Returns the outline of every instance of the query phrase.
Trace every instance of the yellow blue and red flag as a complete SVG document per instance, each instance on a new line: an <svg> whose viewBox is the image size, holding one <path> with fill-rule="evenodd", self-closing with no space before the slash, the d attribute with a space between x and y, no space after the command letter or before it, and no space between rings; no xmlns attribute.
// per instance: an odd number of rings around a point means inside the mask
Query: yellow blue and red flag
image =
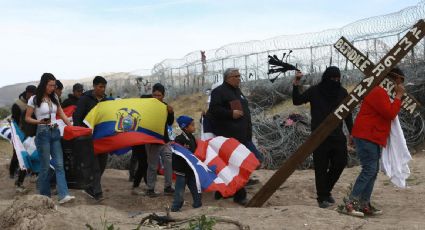
<svg viewBox="0 0 425 230"><path fill-rule="evenodd" d="M93 129L93 137L94 151L96 154L103 153L107 153L137 145L155 143L164 144L163 139L167 114L166 105L155 98L132 98L126 99L100 102L91 110L85 118L84 123L89 127Z"/></svg>

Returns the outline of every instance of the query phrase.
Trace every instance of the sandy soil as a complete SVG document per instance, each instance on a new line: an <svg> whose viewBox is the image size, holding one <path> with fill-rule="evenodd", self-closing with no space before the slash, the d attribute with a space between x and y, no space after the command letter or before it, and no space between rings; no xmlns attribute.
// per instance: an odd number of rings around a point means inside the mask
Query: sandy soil
<svg viewBox="0 0 425 230"><path fill-rule="evenodd" d="M412 175L408 180L409 188L404 190L394 187L385 175L380 174L374 190L373 199L377 206L383 209L384 214L378 217L358 218L341 214L335 211L337 204L327 209L319 209L315 199L314 176L313 170L296 171L276 192L262 208L245 208L233 203L231 199L215 201L212 193L203 194L203 207L199 209L192 209L190 193L186 192L186 202L182 212L172 213L172 217L183 218L202 214L225 217L242 222L252 229L424 229L425 223L423 216L425 212L425 147L417 147L417 152L411 164ZM102 221L106 219L108 224L113 224L121 229L134 229L143 217L153 212L163 213L166 206L171 203L172 197L162 196L155 198L131 195L131 184L128 180L128 175L127 171L107 169L105 173L102 182L106 198L102 203L95 203L78 190L71 190L72 195L76 195L76 201L70 204L58 205L56 196L50 199L40 196L35 196L35 185L29 178L25 180L26 186L32 190L25 196L16 193L13 184L13 180L9 179L7 170L11 155L11 146L6 142L0 140L0 226L4 229L88 229L85 225L89 224L98 229L102 229ZM355 179L360 169L359 166L345 170L333 193L338 203L342 202L349 186ZM270 170L260 170L255 172L255 177L260 179L261 183L248 188L250 198L274 172ZM214 229L237 229L234 225L221 223L216 225ZM156 191L163 191L163 179L160 175ZM149 229L148 226L141 229ZM145 188L143 184L141 191Z"/></svg>

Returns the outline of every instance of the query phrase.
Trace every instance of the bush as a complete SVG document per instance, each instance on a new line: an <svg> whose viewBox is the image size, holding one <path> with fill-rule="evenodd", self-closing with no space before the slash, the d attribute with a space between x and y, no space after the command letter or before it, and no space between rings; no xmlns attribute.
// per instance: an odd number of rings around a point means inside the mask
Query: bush
<svg viewBox="0 0 425 230"><path fill-rule="evenodd" d="M4 119L11 114L10 108L5 106L6 107L1 107L0 110L0 119Z"/></svg>

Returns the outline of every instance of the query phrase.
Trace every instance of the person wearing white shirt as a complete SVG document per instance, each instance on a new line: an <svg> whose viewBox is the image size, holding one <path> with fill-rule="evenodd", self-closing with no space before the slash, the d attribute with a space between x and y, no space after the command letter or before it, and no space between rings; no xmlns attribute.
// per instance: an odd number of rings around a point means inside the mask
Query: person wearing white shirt
<svg viewBox="0 0 425 230"><path fill-rule="evenodd" d="M25 122L32 124L37 125L37 129L35 142L40 158L41 165L38 180L37 180L40 195L51 197L49 172L50 164L50 157L52 158L56 176L59 203L61 204L66 203L75 199L74 196L69 195L65 174L63 162L63 154L60 140L61 140L60 132L56 120L56 115L59 115L66 125L71 125L60 105L58 97L55 93L56 85L56 78L50 73L44 73L41 78L35 94L28 101L28 106L25 117ZM34 112L36 119L32 118L31 115Z"/></svg>

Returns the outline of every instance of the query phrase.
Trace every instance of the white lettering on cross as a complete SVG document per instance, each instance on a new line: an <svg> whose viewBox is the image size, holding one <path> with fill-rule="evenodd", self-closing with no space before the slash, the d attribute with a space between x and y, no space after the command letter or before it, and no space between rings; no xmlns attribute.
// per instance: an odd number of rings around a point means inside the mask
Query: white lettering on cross
<svg viewBox="0 0 425 230"><path fill-rule="evenodd" d="M416 107L416 105L418 104L414 103L413 104L406 108L406 110L408 110L411 114L415 111Z"/></svg>
<svg viewBox="0 0 425 230"><path fill-rule="evenodd" d="M373 76L369 76L371 77L364 78L362 81L367 83L367 87L370 87L375 77Z"/></svg>
<svg viewBox="0 0 425 230"><path fill-rule="evenodd" d="M392 61L395 61L395 57L393 56L389 56L385 59L384 63L386 67L388 67L392 65Z"/></svg>
<svg viewBox="0 0 425 230"><path fill-rule="evenodd" d="M347 55L349 60L352 61L354 61L357 57L357 52L353 49L351 49L350 53Z"/></svg>
<svg viewBox="0 0 425 230"><path fill-rule="evenodd" d="M381 63L379 63L379 64L375 66L376 67L372 70L372 74L373 73L378 77L381 75L382 71L386 70L385 69L385 66Z"/></svg>
<svg viewBox="0 0 425 230"><path fill-rule="evenodd" d="M353 91L359 96L357 97L361 97L366 91L360 83Z"/></svg>
<svg viewBox="0 0 425 230"><path fill-rule="evenodd" d="M364 60L366 58L360 55L356 56L358 57L353 61L353 64L355 64L355 66L360 67L360 62Z"/></svg>
<svg viewBox="0 0 425 230"><path fill-rule="evenodd" d="M413 35L414 33L415 38L419 40L420 40L419 34L423 31L419 30L417 29L419 28L415 27L410 30L408 31L411 32Z"/></svg>
<svg viewBox="0 0 425 230"><path fill-rule="evenodd" d="M406 50L410 48L411 45L412 47L413 43L413 42L408 40L408 39L407 37L403 37L398 44L398 45L402 46L403 43L407 44L406 45L404 48L404 50Z"/></svg>
<svg viewBox="0 0 425 230"><path fill-rule="evenodd" d="M352 97L350 99L347 103L347 105L350 106L353 102L357 102L360 100L353 94L348 95Z"/></svg>
<svg viewBox="0 0 425 230"><path fill-rule="evenodd" d="M340 49L342 45L344 42L342 38L340 39L339 39L335 45L335 48Z"/></svg>
<svg viewBox="0 0 425 230"><path fill-rule="evenodd" d="M344 55L348 54L347 53L351 51L351 46L350 48L349 44L345 43L344 44L342 48L344 49L341 49Z"/></svg>
<svg viewBox="0 0 425 230"><path fill-rule="evenodd" d="M335 111L334 113L337 117L338 119L342 120L342 116L338 113L342 113L345 111L343 110L348 111L349 111L348 107L344 104L341 104Z"/></svg>
<svg viewBox="0 0 425 230"><path fill-rule="evenodd" d="M394 52L394 55L396 55L401 51L401 47L397 47L399 48Z"/></svg>
<svg viewBox="0 0 425 230"><path fill-rule="evenodd" d="M372 64L371 63L369 60L365 60L360 67L359 66L360 71L364 72L368 65Z"/></svg>

